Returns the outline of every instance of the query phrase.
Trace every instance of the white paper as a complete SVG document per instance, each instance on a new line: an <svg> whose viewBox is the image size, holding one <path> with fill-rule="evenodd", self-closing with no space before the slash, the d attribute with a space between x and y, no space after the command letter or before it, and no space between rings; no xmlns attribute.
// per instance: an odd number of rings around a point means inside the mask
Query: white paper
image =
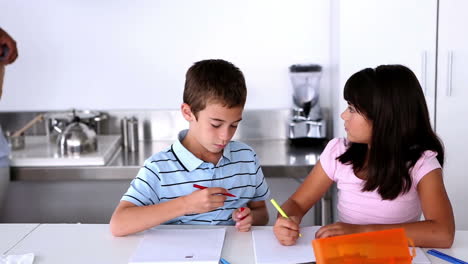
<svg viewBox="0 0 468 264"><path fill-rule="evenodd" d="M413 260L412 263L415 264L431 264L431 262L424 252L421 248L416 248L416 255ZM411 253L411 248L410 251Z"/></svg>
<svg viewBox="0 0 468 264"><path fill-rule="evenodd" d="M303 237L299 237L296 244L292 246L284 246L279 243L271 229L267 230L253 230L252 235L256 264L285 264L298 263L315 262L315 256L311 242L315 237L315 233L321 226L311 226L309 227L301 227L300 232Z"/></svg>
<svg viewBox="0 0 468 264"><path fill-rule="evenodd" d="M253 230L252 235L256 264L283 264L300 263L315 262L316 260L312 245L312 240L314 240L316 231L321 227L319 226L312 226L308 227L301 227L300 231L303 237L299 237L296 244L292 246L282 246L277 240L272 230ZM421 248L416 248L416 256L411 263L415 264L430 264L430 261Z"/></svg>
<svg viewBox="0 0 468 264"><path fill-rule="evenodd" d="M213 228L209 229L156 229L148 230L130 260L129 264L139 264L143 263L148 264L167 263L190 264L188 263L207 264L218 264L220 259L226 231L225 228Z"/></svg>
<svg viewBox="0 0 468 264"><path fill-rule="evenodd" d="M33 264L34 258L34 254L32 253L26 253L28 254L16 255L4 255L0 256L0 264Z"/></svg>

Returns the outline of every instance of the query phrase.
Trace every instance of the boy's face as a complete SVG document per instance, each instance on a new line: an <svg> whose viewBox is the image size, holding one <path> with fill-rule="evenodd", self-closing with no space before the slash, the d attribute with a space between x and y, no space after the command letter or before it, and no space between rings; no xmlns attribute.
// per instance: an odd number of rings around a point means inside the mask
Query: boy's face
<svg viewBox="0 0 468 264"><path fill-rule="evenodd" d="M194 138L197 144L205 150L214 153L218 153L222 152L227 143L231 140L235 133L238 125L242 118L243 107L242 106L230 108L219 103L212 103L208 102L205 108L197 113L197 117L190 111L190 107L186 104L182 104L182 111L185 118L190 124L189 134Z"/></svg>

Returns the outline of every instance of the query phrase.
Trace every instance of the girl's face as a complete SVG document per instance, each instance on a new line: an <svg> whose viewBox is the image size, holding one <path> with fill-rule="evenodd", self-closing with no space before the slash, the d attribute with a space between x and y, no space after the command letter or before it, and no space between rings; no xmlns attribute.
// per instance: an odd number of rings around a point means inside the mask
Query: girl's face
<svg viewBox="0 0 468 264"><path fill-rule="evenodd" d="M372 135L372 123L362 114L357 112L354 106L348 103L348 106L345 111L341 114L341 118L344 120L344 124L347 134L347 138L350 142L359 143L370 144Z"/></svg>

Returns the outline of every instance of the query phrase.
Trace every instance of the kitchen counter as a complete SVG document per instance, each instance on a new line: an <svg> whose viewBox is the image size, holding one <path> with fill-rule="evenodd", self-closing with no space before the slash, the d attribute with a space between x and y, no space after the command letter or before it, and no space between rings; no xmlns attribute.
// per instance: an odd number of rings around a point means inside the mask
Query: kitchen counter
<svg viewBox="0 0 468 264"><path fill-rule="evenodd" d="M151 110L105 111L108 119L98 127L98 135L121 135L121 119L135 117L139 120L138 134L140 151L135 153L125 152L118 148L103 165L78 164L30 163L11 167L11 180L8 184L5 203L0 215L0 221L7 222L37 223L41 222L56 223L108 223L116 205L147 158L172 144L180 130L186 129L188 125L178 110ZM323 149L324 143L313 147L292 146L288 140L287 127L290 117L290 109L280 109L276 110L246 110L233 140L244 142L255 149L273 197L282 204L300 185L317 161ZM329 223L332 215L331 202L331 195L327 194L303 219L303 223L309 225ZM0 122L5 131L15 131L40 113L36 112L15 112L13 113L0 113ZM30 136L46 136L49 127L46 123L32 127L26 134L26 140ZM269 226L273 224L276 218L276 210L268 203L270 218ZM24 151L29 151L34 144L28 141Z"/></svg>
<svg viewBox="0 0 468 264"><path fill-rule="evenodd" d="M97 150L83 155L78 158L72 155L71 156L59 154L57 144L51 142L47 136L25 136L25 147L21 149L12 151L10 158L12 167L45 167L68 166L86 166L90 165L97 166L102 166L107 164L110 159L114 156L121 143L121 135L97 135Z"/></svg>
<svg viewBox="0 0 468 264"><path fill-rule="evenodd" d="M173 141L157 140L159 141L139 141L139 151L134 153L124 151L120 147L105 166L67 166L17 167L13 166L11 169L11 175L12 181L50 181L97 180L115 180L130 179L134 178L144 161L153 154L169 146ZM285 139L263 139L261 140L245 140L243 142L251 146L256 152L260 160L264 174L268 177L294 177L301 181L316 163L325 145L321 144L316 146L300 147L291 145L289 141Z"/></svg>

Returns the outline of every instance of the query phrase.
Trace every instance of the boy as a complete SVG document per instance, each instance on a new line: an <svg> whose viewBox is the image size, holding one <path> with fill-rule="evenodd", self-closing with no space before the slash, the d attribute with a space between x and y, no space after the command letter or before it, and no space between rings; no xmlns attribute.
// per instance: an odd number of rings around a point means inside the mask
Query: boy
<svg viewBox="0 0 468 264"><path fill-rule="evenodd" d="M223 60L205 60L197 62L187 71L181 113L189 123L189 129L180 132L178 140L169 147L147 159L114 212L110 222L111 231L114 236L123 236L145 230L161 224L204 224L235 225L239 231L248 231L252 225L264 225L269 221L265 201L269 195L269 190L255 153L249 146L231 140L241 119L247 93L244 76L240 70L232 64Z"/></svg>

